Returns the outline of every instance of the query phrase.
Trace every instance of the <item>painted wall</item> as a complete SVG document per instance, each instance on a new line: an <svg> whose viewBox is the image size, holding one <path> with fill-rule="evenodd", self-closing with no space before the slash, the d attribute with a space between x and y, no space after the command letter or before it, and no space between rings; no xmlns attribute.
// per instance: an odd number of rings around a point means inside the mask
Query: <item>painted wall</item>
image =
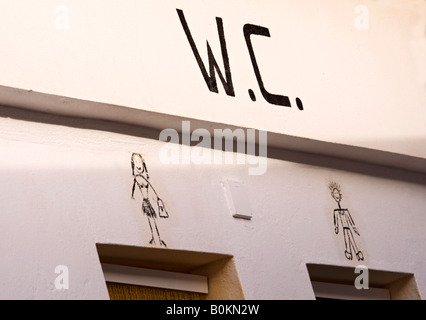
<svg viewBox="0 0 426 320"><path fill-rule="evenodd" d="M63 96L224 123L313 139L341 143L422 157L426 157L425 139L426 71L426 3L422 0L372 0L324 1L301 0L297 1L267 0L200 1L188 0L160 1L83 1L47 0L41 4L26 0L0 3L0 11L5 13L0 20L0 40L4 49L0 53L1 72L0 85ZM216 18L221 17L235 96L227 95L217 75L219 93L210 93L195 59L176 9L181 9L203 63L208 71L207 40L223 74L224 68ZM288 97L293 108L282 107L266 102L260 92L242 29L247 23L269 29L270 37L253 33L250 38L265 88L271 93ZM304 110L299 112L295 102L297 97L303 102ZM249 89L257 96L256 103L249 98Z"/></svg>
<svg viewBox="0 0 426 320"><path fill-rule="evenodd" d="M301 155L287 155L290 161L269 159L267 173L260 176L247 175L249 165L162 165L158 159L165 142L89 129L80 129L64 126L1 118L0 145L4 155L0 160L2 171L0 186L0 249L2 256L0 263L0 298L49 299L108 299L107 293L95 246L96 242L148 246L151 236L146 216L141 213L141 197L130 198L133 181L130 159L133 152L140 152L145 158L151 182L162 199L170 215L168 219L157 219L159 230L168 248L233 254L246 299L311 299L313 295L305 263L318 263L356 267L360 262L345 259L343 234L334 234L333 211L337 206L328 189L329 181L337 181L342 187L342 207L350 210L361 236L355 238L365 257L364 264L373 269L414 273L422 295L426 289L424 244L426 239L424 233L426 200L424 183L410 182L412 177L409 173L396 175L392 170L366 168L362 165L347 164L346 170L332 169L337 160L330 159L330 168L315 165L316 156L309 156L311 164L304 164L306 157ZM245 183L253 217L251 221L232 218L222 185L224 179L234 179ZM69 290L55 289L56 265L66 265L69 269Z"/></svg>
<svg viewBox="0 0 426 320"><path fill-rule="evenodd" d="M386 151L425 160L426 50L426 3L420 0L364 1L285 1L271 0L253 1L200 1L180 0L164 2L146 1L74 1L46 0L43 4L26 1L0 2L0 41L0 104L7 87L128 107L133 110L148 111L250 128L315 140ZM169 248L230 254L234 256L246 299L310 299L314 297L305 264L310 263L355 266L361 262L345 259L343 234L334 232L333 213L337 205L327 185L334 180L342 186L342 208L349 209L361 235L354 238L366 257L362 263L373 269L414 273L421 295L426 295L426 264L424 227L426 223L426 185L424 174L282 150L269 155L266 174L248 175L251 164L185 164L181 153L178 164L163 164L161 154L166 143L142 133L127 134L118 132L113 124L103 124L104 131L88 126L86 120L73 120L76 125L64 125L55 116L46 123L30 112L26 120L11 116L1 106L0 127L0 253L0 299L109 299L95 245L102 242L150 247L150 231L148 222L141 210L142 200L138 193L131 199L133 180L130 160L133 152L143 154L150 176L150 180L164 202L170 217L156 220L163 239ZM219 94L210 92L203 78L176 8L181 9L204 63L208 67L206 38L223 71L216 16L222 18L235 96L226 95L218 77ZM262 96L243 33L246 23L268 28L271 37L253 34L251 38L265 86L271 93L289 97L291 108L267 102ZM227 178L245 183L253 217L250 221L232 218L222 184ZM69 290L57 290L55 268L58 264L69 267ZM303 103L303 112L296 107L297 96ZM362 18L365 7L368 11L368 26ZM253 91L257 101L251 101L248 89ZM80 106L70 105L69 114ZM41 100L36 107L46 111Z"/></svg>

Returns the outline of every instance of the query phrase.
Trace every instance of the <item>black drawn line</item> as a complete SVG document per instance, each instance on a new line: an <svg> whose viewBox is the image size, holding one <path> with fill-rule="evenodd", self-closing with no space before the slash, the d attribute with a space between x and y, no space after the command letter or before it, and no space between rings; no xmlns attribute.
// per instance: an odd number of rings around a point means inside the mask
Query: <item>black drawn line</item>
<svg viewBox="0 0 426 320"><path fill-rule="evenodd" d="M219 93L215 73L216 71L222 83L227 95L231 96L235 96L230 67L222 19L217 16L216 19L222 54L223 63L224 63L226 81L223 75L213 54L212 50L208 41L206 41L209 64L209 73L208 73L197 48L185 18L183 11L180 9L176 9L181 23L187 37L189 43L199 67L205 81L210 91L212 92Z"/></svg>
<svg viewBox="0 0 426 320"><path fill-rule="evenodd" d="M356 227L353 219L348 209L342 209L341 206L342 195L341 188L339 184L335 182L331 182L328 186L331 192L331 195L338 205L338 209L334 209L333 219L334 219L335 234L339 234L339 227L341 224L345 245L345 257L349 260L353 260L353 255L352 248L356 255L358 261L364 260L363 252L359 250L355 241L352 231L360 237L360 234Z"/></svg>
<svg viewBox="0 0 426 320"><path fill-rule="evenodd" d="M254 52L250 37L252 34L270 37L269 29L264 27L251 24L245 24L243 28L244 35L253 67L260 90L265 100L269 103L273 104L287 107L291 107L291 103L288 97L286 96L274 94L269 93L265 88L259 69ZM298 106L300 110L300 106L298 102ZM251 98L253 96L250 94Z"/></svg>
<svg viewBox="0 0 426 320"><path fill-rule="evenodd" d="M134 200L134 193L137 186L141 193L142 197L142 211L147 217L150 228L152 239L148 242L155 245L153 225L154 226L160 245L167 247L165 242L161 239L156 220L158 215L161 218L168 218L169 216L163 202L160 198L150 182L147 168L144 160L141 154L137 153L133 153L131 157L131 163L133 179L132 194L131 196ZM156 200L157 204L157 208L158 214L152 205L149 199L151 193L154 193Z"/></svg>

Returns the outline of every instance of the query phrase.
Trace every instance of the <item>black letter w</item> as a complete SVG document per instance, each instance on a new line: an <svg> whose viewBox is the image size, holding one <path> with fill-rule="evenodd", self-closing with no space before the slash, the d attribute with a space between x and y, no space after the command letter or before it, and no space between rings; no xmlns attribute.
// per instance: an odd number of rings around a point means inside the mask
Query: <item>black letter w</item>
<svg viewBox="0 0 426 320"><path fill-rule="evenodd" d="M224 33L222 19L218 17L216 18L222 54L223 61L225 69L226 81L220 69L212 52L210 45L207 40L207 48L209 64L209 75L207 72L191 34L182 10L176 9L182 25L201 72L208 87L211 92L218 93L217 80L216 82L215 69L219 76L222 83L224 87L226 94L230 96L235 96L229 63L229 61Z"/></svg>

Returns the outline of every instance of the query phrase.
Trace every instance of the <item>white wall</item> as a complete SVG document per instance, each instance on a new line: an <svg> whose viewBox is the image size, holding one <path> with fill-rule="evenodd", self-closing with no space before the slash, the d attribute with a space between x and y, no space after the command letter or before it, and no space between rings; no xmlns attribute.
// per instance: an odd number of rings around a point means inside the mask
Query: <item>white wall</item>
<svg viewBox="0 0 426 320"><path fill-rule="evenodd" d="M0 2L0 37L3 49L0 53L0 84L11 87L200 119L325 141L341 143L422 157L426 157L425 139L426 71L426 3L422 0L356 0L338 1L228 0L119 1L49 0L39 4L29 0ZM176 12L177 8L182 9L203 61L207 65L206 39L210 43L215 56L223 70L218 33L215 18L222 17L236 97L227 97L219 80L219 95L209 91L198 67ZM243 26L248 23L269 28L271 38L253 35L252 41L265 86L272 93L289 96L294 108L271 105L261 97L243 34ZM363 16L356 10L361 5L368 10L368 28L359 30ZM302 113L295 106L296 96L303 101L305 109ZM257 97L256 103L250 100L247 90L252 88Z"/></svg>
<svg viewBox="0 0 426 320"><path fill-rule="evenodd" d="M426 161L425 132L426 78L426 2L419 0L309 1L270 0L196 1L192 0L156 1L47 0L42 2L23 1L0 1L0 104L31 108L55 114L82 115L90 100L98 103L96 112L101 119L115 105L128 108L128 115L148 127L152 118L145 116L150 112L201 120L211 123L263 130L283 136L303 138L314 147L316 142L325 142L331 151L336 144L348 145L362 151L366 160L370 149L404 156L418 168ZM364 264L373 269L414 273L422 295L426 293L424 233L426 203L424 174L408 172L283 151L281 157L269 159L266 175L248 176L249 165L163 165L158 157L165 142L139 134L128 135L109 130L84 129L85 120L74 120L84 128L8 118L8 110L0 118L0 253L0 298L47 299L108 299L107 293L95 246L97 242L149 246L149 226L140 209L141 201L131 199L132 178L130 164L132 151L144 154L152 181L167 206L171 218L158 220L160 231L169 248L233 254L247 299L269 299L314 298L305 263L320 263L346 266L359 264L345 259L342 235L334 235L332 213L336 205L326 185L336 180L343 188L343 206L349 208L361 233L357 240L366 257ZM176 11L182 9L203 60L207 64L205 41L209 41L216 57L221 57L215 17L222 17L236 95L228 97L218 79L219 94L209 92L197 66ZM271 105L261 97L243 35L243 26L247 23L268 27L272 37L253 36L253 43L265 85L270 92L289 96L293 108ZM235 220L229 213L221 181L234 178L245 183L253 212L252 221ZM69 290L58 290L54 286L56 265L67 265L70 272ZM368 9L368 28L357 28L359 4ZM57 108L41 99L30 102L34 92L58 97ZM295 97L302 99L306 110L296 110ZM258 101L250 101L248 90L253 89Z"/></svg>
<svg viewBox="0 0 426 320"><path fill-rule="evenodd" d="M132 176L130 165L131 152L139 152L144 155L152 183L164 201L170 215L169 219L157 219L161 234L168 248L234 254L245 296L249 299L311 299L313 295L305 263L320 263L355 267L359 263L345 259L343 238L334 234L332 214L336 204L330 195L327 185L333 179L341 184L343 193L342 207L349 208L361 234L357 240L365 255L364 264L373 269L414 273L422 295L426 288L424 244L425 206L425 184L407 182L412 178L410 174L399 176L405 179L393 179L393 170L383 169L391 178L354 173L364 167L348 163L346 171L287 161L269 159L267 174L260 176L249 176L246 165L161 165L158 154L164 142L88 129L80 129L64 126L1 118L0 148L4 151L0 161L2 172L0 184L0 249L2 256L0 263L0 298L47 299L108 299L107 293L95 246L96 242L144 246L149 246L150 234L148 224L140 209L141 201L131 199ZM253 212L252 221L234 219L229 211L221 182L225 179L235 179L245 183ZM54 283L57 276L54 270L57 265L66 265L69 269L69 290L56 290ZM310 156L311 161L315 164L316 156Z"/></svg>

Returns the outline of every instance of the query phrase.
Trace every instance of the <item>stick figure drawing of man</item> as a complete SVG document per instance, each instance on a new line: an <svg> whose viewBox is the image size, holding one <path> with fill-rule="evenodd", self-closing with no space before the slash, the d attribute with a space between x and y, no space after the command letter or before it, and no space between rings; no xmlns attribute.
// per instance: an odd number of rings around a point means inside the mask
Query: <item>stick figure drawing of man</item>
<svg viewBox="0 0 426 320"><path fill-rule="evenodd" d="M160 245L161 245L166 247L166 243L161 239L159 231L156 223L157 215L161 218L168 218L169 216L163 202L159 197L149 180L149 176L145 162L141 154L137 153L133 153L131 157L131 164L133 177L132 198L134 200L134 194L136 186L137 186L141 193L142 197L142 212L147 216L151 232L152 239L148 242L151 244L155 244L154 235L154 226ZM150 201L150 197L155 200L156 199L157 204L158 214L152 205Z"/></svg>
<svg viewBox="0 0 426 320"><path fill-rule="evenodd" d="M352 260L353 256L352 249L353 249L355 253L358 260L359 261L364 259L363 253L358 248L353 235L352 231L356 233L358 236L360 235L350 214L348 209L342 209L341 206L342 194L340 185L335 182L331 182L328 186L331 192L331 195L338 205L338 209L334 209L334 213L333 217L334 219L335 233L338 234L339 232L339 225L341 225L343 230L343 235L345 243L345 255L347 259Z"/></svg>

